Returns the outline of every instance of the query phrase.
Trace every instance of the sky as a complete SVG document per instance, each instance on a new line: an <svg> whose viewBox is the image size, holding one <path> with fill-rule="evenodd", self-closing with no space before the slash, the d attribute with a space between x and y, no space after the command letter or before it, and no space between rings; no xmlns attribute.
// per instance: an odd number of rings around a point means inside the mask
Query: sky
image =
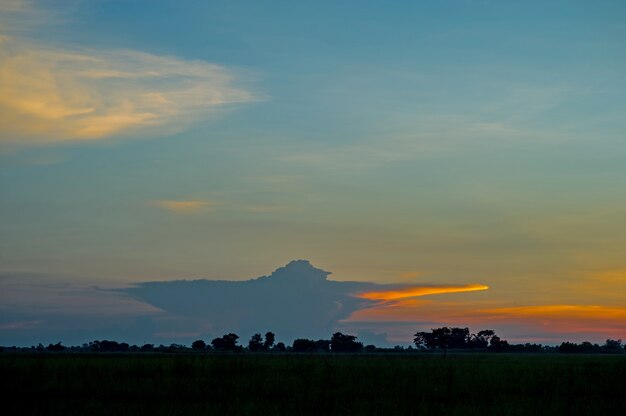
<svg viewBox="0 0 626 416"><path fill-rule="evenodd" d="M138 287L147 282L207 279L243 281L266 275L294 260L303 259L331 273L331 281L405 285L413 296L387 295L332 321L330 326L393 344L409 344L415 331L446 325L492 328L509 341L552 342L626 338L626 32L623 1L337 1L1 0L0 5L0 345L63 341L84 342L108 336L131 337L142 324L146 330L142 340L166 343L214 335L215 316L196 321L115 289ZM444 289L463 286L488 288L463 292ZM95 320L109 325L91 331ZM440 287L436 294L418 288Z"/></svg>

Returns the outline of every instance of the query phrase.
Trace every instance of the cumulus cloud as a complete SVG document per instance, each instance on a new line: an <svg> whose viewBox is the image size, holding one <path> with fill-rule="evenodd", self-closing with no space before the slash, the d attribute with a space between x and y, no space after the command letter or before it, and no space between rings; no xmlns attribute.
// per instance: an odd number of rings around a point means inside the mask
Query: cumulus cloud
<svg viewBox="0 0 626 416"><path fill-rule="evenodd" d="M173 213L182 214L189 214L209 211L213 209L217 203L213 201L196 199L192 200L157 200L151 201L151 204L157 207Z"/></svg>
<svg viewBox="0 0 626 416"><path fill-rule="evenodd" d="M66 49L25 42L9 35L0 38L0 141L27 144L40 144L59 141L104 139L108 137L150 132L154 133L175 131L191 122L204 118L227 106L255 100L254 94L237 85L234 71L221 66L202 61L185 60L170 56L162 56L131 50Z"/></svg>
<svg viewBox="0 0 626 416"><path fill-rule="evenodd" d="M404 298L423 295L475 290L481 285L456 286L452 285L433 286L397 285L383 285L366 282L347 282L328 280L330 273L314 267L307 260L296 260L274 271L271 275L239 282L207 280L146 282L120 291L137 299L174 315L205 319L207 324L218 334L222 331L233 331L245 335L260 331L269 330L275 331L283 340L290 340L300 337L326 337L349 320L351 327L358 327L353 319L349 319L355 312L389 304L380 297L369 297L365 294L402 292L405 288Z"/></svg>
<svg viewBox="0 0 626 416"><path fill-rule="evenodd" d="M330 273L315 267L305 260L297 260L279 268L269 275L243 281L208 280L175 280L138 283L129 287L115 288L110 282L107 289L50 277L19 275L0 275L0 345L15 344L28 345L40 342L59 342L78 344L96 339L110 338L133 343L158 342L180 342L188 344L197 338L208 339L235 331L244 341L253 333L272 330L281 341L290 343L295 338L328 338L335 330L344 330L358 335L364 341L385 345L384 339L399 341L402 331L397 331L398 322L384 326L373 322L371 314L358 317L358 311L375 311L399 308L398 302L408 302L416 299L386 301L367 299L359 295L364 293L398 291L407 288L415 289L416 285L383 285L367 282L346 282L327 279ZM411 321L399 327L415 329L417 315L413 315ZM423 286L432 292L437 286ZM441 285L448 288L455 286Z"/></svg>

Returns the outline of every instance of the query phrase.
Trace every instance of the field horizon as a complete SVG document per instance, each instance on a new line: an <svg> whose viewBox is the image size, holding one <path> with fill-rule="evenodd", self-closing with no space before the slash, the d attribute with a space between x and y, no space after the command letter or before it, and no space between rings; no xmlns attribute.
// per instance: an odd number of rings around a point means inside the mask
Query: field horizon
<svg viewBox="0 0 626 416"><path fill-rule="evenodd" d="M316 414L390 414L503 415L550 414L584 415L619 414L626 411L626 400L623 395L623 376L626 372L626 359L621 356L486 354L451 354L445 358L428 354L419 356L344 354L313 355L307 354L208 354L199 355L127 354L0 354L0 370L4 376L0 386L6 398L5 407L9 414L51 415L100 414L174 415L179 414L271 414L275 415Z"/></svg>

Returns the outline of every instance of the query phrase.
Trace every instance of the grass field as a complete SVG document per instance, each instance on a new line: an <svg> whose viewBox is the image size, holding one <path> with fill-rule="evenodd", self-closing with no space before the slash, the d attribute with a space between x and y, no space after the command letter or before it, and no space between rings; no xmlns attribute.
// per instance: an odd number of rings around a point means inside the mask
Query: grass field
<svg viewBox="0 0 626 416"><path fill-rule="evenodd" d="M35 415L183 415L194 414L227 415L370 414L383 415L426 414L449 415L531 415L549 414L576 415L626 415L626 355L606 356L461 354L444 359L435 355L275 355L234 354L230 355L90 354L6 354L0 354L1 386L4 414Z"/></svg>

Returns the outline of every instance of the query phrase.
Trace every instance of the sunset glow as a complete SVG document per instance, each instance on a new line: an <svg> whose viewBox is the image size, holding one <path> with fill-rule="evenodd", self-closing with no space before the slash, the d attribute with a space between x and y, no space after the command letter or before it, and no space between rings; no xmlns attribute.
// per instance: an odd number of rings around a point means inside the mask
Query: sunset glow
<svg viewBox="0 0 626 416"><path fill-rule="evenodd" d="M602 342L609 337L626 339L626 106L626 1L426 1L364 2L359 0L263 2L248 0L178 2L174 0L92 1L0 0L0 346L75 339L80 344L96 336L136 337L138 342L187 343L193 333L206 338L240 330L242 339L258 330L308 337L294 317L300 316L319 338L339 329L391 346L410 344L415 331L442 326L492 328L509 340L542 339L555 344L562 338Z"/></svg>
<svg viewBox="0 0 626 416"><path fill-rule="evenodd" d="M368 292L359 294L356 296L366 299L374 300L389 301L410 298L429 295L451 293L465 292L485 290L489 289L489 287L485 285L475 284L468 284L470 285L458 286L426 287L410 287L399 290L394 290L378 292Z"/></svg>
<svg viewBox="0 0 626 416"><path fill-rule="evenodd" d="M573 318L577 319L590 320L597 319L611 321L623 321L626 326L626 308L609 307L594 305L539 305L537 306L505 307L492 309L488 309L477 311L478 314L496 318L526 317L570 319Z"/></svg>

